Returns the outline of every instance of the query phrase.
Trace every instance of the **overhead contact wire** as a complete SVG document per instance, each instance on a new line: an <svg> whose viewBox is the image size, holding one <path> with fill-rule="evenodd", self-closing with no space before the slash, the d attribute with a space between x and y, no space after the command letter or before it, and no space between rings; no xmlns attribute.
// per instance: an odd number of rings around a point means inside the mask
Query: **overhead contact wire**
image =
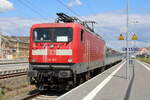
<svg viewBox="0 0 150 100"><path fill-rule="evenodd" d="M67 6L60 0L55 0L62 5L69 10L75 15L79 18L77 19L81 19L84 20L84 19L80 17L80 15L73 10Z"/></svg>
<svg viewBox="0 0 150 100"><path fill-rule="evenodd" d="M46 20L48 19L39 12L30 6L26 3L21 0L18 0L20 4L24 5L25 6L30 9L32 10L30 11L32 11L40 16L44 19ZM24 1L25 1L26 0L24 0Z"/></svg>

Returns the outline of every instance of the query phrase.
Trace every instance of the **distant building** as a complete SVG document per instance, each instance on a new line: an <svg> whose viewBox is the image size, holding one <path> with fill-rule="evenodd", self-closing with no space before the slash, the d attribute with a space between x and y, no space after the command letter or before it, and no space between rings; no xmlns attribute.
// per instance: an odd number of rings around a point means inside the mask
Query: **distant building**
<svg viewBox="0 0 150 100"><path fill-rule="evenodd" d="M150 56L150 47L146 47L144 48L139 48L138 56L139 55L146 56Z"/></svg>
<svg viewBox="0 0 150 100"><path fill-rule="evenodd" d="M10 36L0 35L0 58L3 59L9 59L22 58L26 58L28 57L29 47L29 37L19 36L20 37L16 36Z"/></svg>
<svg viewBox="0 0 150 100"><path fill-rule="evenodd" d="M110 55L119 53L119 52L111 48L107 47L106 50L106 55Z"/></svg>
<svg viewBox="0 0 150 100"><path fill-rule="evenodd" d="M142 53L149 54L150 56L150 47L146 47L144 48L140 48L139 50L140 54L144 54Z"/></svg>

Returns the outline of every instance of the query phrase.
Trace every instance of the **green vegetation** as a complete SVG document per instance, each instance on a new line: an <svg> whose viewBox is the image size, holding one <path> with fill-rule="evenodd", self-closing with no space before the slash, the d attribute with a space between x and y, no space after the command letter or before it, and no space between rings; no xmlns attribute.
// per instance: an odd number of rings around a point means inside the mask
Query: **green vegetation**
<svg viewBox="0 0 150 100"><path fill-rule="evenodd" d="M144 62L150 63L150 57L138 57L137 59Z"/></svg>
<svg viewBox="0 0 150 100"><path fill-rule="evenodd" d="M4 100L4 94L5 94L2 88L0 88L0 100Z"/></svg>

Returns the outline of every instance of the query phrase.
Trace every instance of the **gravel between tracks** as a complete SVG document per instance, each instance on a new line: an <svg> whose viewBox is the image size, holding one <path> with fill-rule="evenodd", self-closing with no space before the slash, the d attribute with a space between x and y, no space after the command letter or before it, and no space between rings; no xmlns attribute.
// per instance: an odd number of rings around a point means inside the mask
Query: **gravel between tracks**
<svg viewBox="0 0 150 100"><path fill-rule="evenodd" d="M21 76L15 77L3 79L0 80L0 88L2 88L3 89L5 93L4 98L3 100L20 100L24 97L29 96L27 95L31 95L37 92L39 90L36 90L36 88L34 86L30 85L27 79L27 75L25 75ZM46 92L46 94L44 94L43 93L42 98L48 97L50 100L54 100L59 96L65 93L66 92L60 93L57 91L48 91L50 92ZM39 98L41 98L40 96Z"/></svg>
<svg viewBox="0 0 150 100"><path fill-rule="evenodd" d="M4 100L19 100L19 98L27 94L29 90L30 91L34 89L35 89L35 87L30 85L29 84L28 79L27 81L27 76L25 75L22 76L19 76L10 78L2 79L0 81L0 88L2 88L5 94L4 96Z"/></svg>

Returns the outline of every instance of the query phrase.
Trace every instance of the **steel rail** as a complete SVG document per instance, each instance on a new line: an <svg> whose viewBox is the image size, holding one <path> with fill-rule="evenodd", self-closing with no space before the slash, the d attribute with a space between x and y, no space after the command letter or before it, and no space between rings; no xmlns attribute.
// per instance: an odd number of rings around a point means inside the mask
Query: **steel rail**
<svg viewBox="0 0 150 100"><path fill-rule="evenodd" d="M42 93L41 92L37 92L33 94L25 97L20 100L29 100L38 96Z"/></svg>
<svg viewBox="0 0 150 100"><path fill-rule="evenodd" d="M0 79L4 79L14 77L25 75L26 75L26 72L17 72L19 73L14 73L8 74L0 75Z"/></svg>

